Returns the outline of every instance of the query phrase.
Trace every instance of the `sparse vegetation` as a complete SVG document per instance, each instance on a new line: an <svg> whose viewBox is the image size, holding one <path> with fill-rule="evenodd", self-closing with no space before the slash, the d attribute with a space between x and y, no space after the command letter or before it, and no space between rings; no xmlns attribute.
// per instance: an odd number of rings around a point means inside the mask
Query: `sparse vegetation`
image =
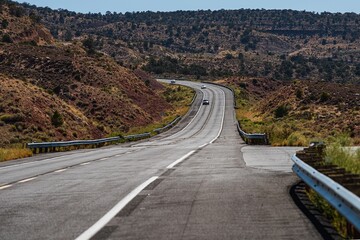
<svg viewBox="0 0 360 240"><path fill-rule="evenodd" d="M351 173L360 174L360 149L354 150L348 147L351 145L351 138L348 136L343 134L339 136L338 136L333 143L329 144L326 148L326 154L325 158L327 163L332 164L334 164L344 168Z"/></svg>
<svg viewBox="0 0 360 240"><path fill-rule="evenodd" d="M171 104L173 110L165 112L161 120L157 122L141 127L131 128L128 132L115 133L115 135L121 135L121 136L125 135L138 134L147 132L151 132L153 135L152 131L158 128L162 128L174 120L176 117L185 115L188 111L190 107L190 104L195 94L194 90L188 87L164 84L166 89L162 90L162 95L166 100L167 102ZM115 136L112 133L111 136Z"/></svg>
<svg viewBox="0 0 360 240"><path fill-rule="evenodd" d="M200 78L204 76L215 78L219 77L236 76L265 77L281 80L308 79L332 82L358 82L360 78L358 68L360 56L357 50L359 45L359 29L360 15L353 13L316 13L287 10L251 10L247 9L235 10L203 11L151 12L143 12L122 14L116 13L100 14L94 13L84 14L63 10L52 10L48 8L37 8L33 6L24 4L25 9L29 12L40 16L55 38L62 40L70 40L74 36L84 39L91 37L95 40L93 48L101 52L106 52L124 66L131 68L143 67L147 70L156 74L189 75Z"/></svg>
<svg viewBox="0 0 360 240"><path fill-rule="evenodd" d="M12 43L13 41L11 37L9 36L11 35L5 34L2 36L2 42L7 43Z"/></svg>
<svg viewBox="0 0 360 240"><path fill-rule="evenodd" d="M19 158L23 158L32 156L32 152L30 149L18 148L0 148L0 162L17 159Z"/></svg>
<svg viewBox="0 0 360 240"><path fill-rule="evenodd" d="M348 147L351 145L352 139L346 134L340 134L329 143L327 145L325 151L325 160L326 164L332 164L346 169L346 171L356 174L360 174L360 149L355 150ZM332 223L335 228L341 235L345 239L352 239L354 235L353 229L348 227L346 219L333 208L329 203L313 190L310 190L308 193L309 198L313 203Z"/></svg>
<svg viewBox="0 0 360 240"><path fill-rule="evenodd" d="M275 118L281 118L287 116L289 111L289 106L287 105L281 105L275 109Z"/></svg>
<svg viewBox="0 0 360 240"><path fill-rule="evenodd" d="M63 119L63 118L60 113L56 110L52 116L51 119L52 125L57 128L58 127L62 126L64 122Z"/></svg>
<svg viewBox="0 0 360 240"><path fill-rule="evenodd" d="M17 122L19 122L24 120L24 115L20 114L3 114L5 115L0 115L0 121L1 121L7 124L13 124Z"/></svg>
<svg viewBox="0 0 360 240"><path fill-rule="evenodd" d="M314 205L323 215L329 219L334 227L340 235L346 239L352 239L353 232L352 234L347 227L347 223L345 218L334 209L327 201L314 191L310 190L308 194L310 200Z"/></svg>

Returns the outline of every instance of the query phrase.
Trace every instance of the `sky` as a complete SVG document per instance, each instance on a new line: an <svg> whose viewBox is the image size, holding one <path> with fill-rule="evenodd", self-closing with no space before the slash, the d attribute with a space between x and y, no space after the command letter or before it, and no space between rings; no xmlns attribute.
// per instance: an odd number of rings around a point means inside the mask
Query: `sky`
<svg viewBox="0 0 360 240"><path fill-rule="evenodd" d="M47 6L53 9L57 9L61 8L77 12L87 13L89 12L96 13L100 12L105 13L106 11L117 12L149 11L165 11L211 9L209 10L230 9L250 8L253 9L285 9L304 10L318 12L351 12L360 13L360 0L100 0L102 1L94 0L25 0L27 1L18 0L18 2L25 2L39 6L45 7Z"/></svg>

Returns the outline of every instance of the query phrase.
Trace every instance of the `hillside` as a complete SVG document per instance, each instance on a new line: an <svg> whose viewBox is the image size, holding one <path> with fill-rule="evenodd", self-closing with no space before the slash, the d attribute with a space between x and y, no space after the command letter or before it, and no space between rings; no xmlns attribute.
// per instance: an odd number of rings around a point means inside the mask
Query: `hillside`
<svg viewBox="0 0 360 240"><path fill-rule="evenodd" d="M248 132L265 132L269 134L272 144L277 145L307 145L310 140L321 139L331 141L341 135L345 134L351 137L356 145L360 145L360 86L335 83L330 83L315 81L295 81L288 83L261 78L245 78L233 77L217 81L235 89L238 104L237 115L244 130Z"/></svg>
<svg viewBox="0 0 360 240"><path fill-rule="evenodd" d="M214 78L228 76L246 76L271 78L281 80L304 79L359 83L360 75L360 15L353 13L315 13L302 11L282 10L249 10L245 9L235 10L159 12L113 13L108 11L105 15L97 14L80 14L64 10L52 10L48 8L39 8L24 4L28 12L33 12L41 17L43 22L51 31L54 37L62 40L69 41L91 36L95 39L96 49L103 51L115 58L117 62L125 66L135 68L141 68L159 75L210 77Z"/></svg>
<svg viewBox="0 0 360 240"><path fill-rule="evenodd" d="M354 138L355 143L359 143L360 27L360 15L352 13L317 13L287 10L246 10L153 12L90 14L82 14L60 9L40 8L26 4L10 3L3 6L0 20L2 24L0 52L0 67L3 77L15 82L20 80L40 89L50 97L56 97L76 110L88 127L85 132L72 130L55 136L65 139L75 136L101 136L114 132L125 132L135 126L142 126L160 119L171 107L159 96L162 88L146 72L162 76L221 80L236 89L241 107L237 112L239 118L243 120L242 125L249 131L269 132L273 135L279 135L279 139L273 139L278 145L303 144L310 139L336 136L345 132ZM57 109L50 105L46 109L48 121ZM17 110L7 108L3 113L17 114ZM69 111L65 110L60 115L67 116ZM65 126L55 131L64 132Z"/></svg>
<svg viewBox="0 0 360 240"><path fill-rule="evenodd" d="M9 22L0 36L3 40L0 46L0 146L31 141L38 141L95 138L102 137L114 132L127 132L131 127L143 126L161 120L165 113L172 109L161 95L163 87L141 70L132 71L120 66L110 56L92 50L91 40L82 42L64 43L56 41L40 23L32 21L31 16L20 10L10 10L14 8L18 9L17 5L2 4L0 14L0 22Z"/></svg>

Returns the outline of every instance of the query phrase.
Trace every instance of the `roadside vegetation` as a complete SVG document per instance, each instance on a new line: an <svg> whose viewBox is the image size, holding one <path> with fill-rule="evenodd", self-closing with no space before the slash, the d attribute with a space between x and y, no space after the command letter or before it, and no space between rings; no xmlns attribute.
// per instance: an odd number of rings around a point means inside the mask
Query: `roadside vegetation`
<svg viewBox="0 0 360 240"><path fill-rule="evenodd" d="M307 193L310 200L314 205L326 218L330 220L332 225L341 236L342 238L347 239L352 239L353 232L349 229L347 227L347 222L345 218L338 212L323 198L313 190L311 190Z"/></svg>
<svg viewBox="0 0 360 240"><path fill-rule="evenodd" d="M166 88L162 89L160 95L173 107L168 111L164 112L161 120L145 126L131 128L126 132L114 133L110 135L115 136L121 135L122 136L128 135L139 134L149 132L153 134L153 130L163 127L170 123L180 116L184 116L188 111L193 98L195 95L195 91L188 87L177 85L163 84Z"/></svg>
<svg viewBox="0 0 360 240"><path fill-rule="evenodd" d="M296 81L285 83L269 79L242 77L236 78L226 78L217 82L231 87L234 91L236 99L236 115L241 127L245 132L252 133L267 133L269 137L270 143L274 146L306 146L312 141L322 139L326 142L333 142L345 134L349 136L353 145L360 145L360 127L356 124L359 120L360 112L359 108L356 104L359 90L359 86L355 85L348 85L301 81ZM349 89L349 91L342 91L343 88Z"/></svg>
<svg viewBox="0 0 360 240"><path fill-rule="evenodd" d="M32 156L32 152L30 149L20 148L0 148L0 162L17 159L19 158L23 158Z"/></svg>
<svg viewBox="0 0 360 240"><path fill-rule="evenodd" d="M349 147L352 143L352 139L345 134L339 136L330 143L327 144L324 155L326 164L331 164L336 165L342 168L346 169L346 171L355 174L360 174L360 148L356 149ZM346 219L338 212L325 200L318 194L314 190L310 190L308 193L309 198L311 201L324 216L330 220L333 226L344 239L352 239L354 236L354 230L348 227Z"/></svg>
<svg viewBox="0 0 360 240"><path fill-rule="evenodd" d="M338 165L338 166L346 169L346 171L356 174L360 174L360 148L354 149L349 147L352 143L351 138L345 135L341 135L334 142L330 144L326 147L325 156L326 163L331 164Z"/></svg>
<svg viewBox="0 0 360 240"><path fill-rule="evenodd" d="M163 116L161 120L145 126L139 127L130 128L129 131L123 132L115 132L109 135L112 136L122 136L138 134L149 132L153 135L156 134L152 131L158 128L162 128L180 116L184 116L188 111L193 98L195 95L195 91L192 89L187 87L175 85L164 84L165 88L161 90L160 95L171 105L171 109L163 113ZM29 157L33 155L32 151L29 149L23 148L20 146L14 146L11 148L0 148L0 162L22 158ZM73 149L71 148L67 148L58 150L65 151Z"/></svg>

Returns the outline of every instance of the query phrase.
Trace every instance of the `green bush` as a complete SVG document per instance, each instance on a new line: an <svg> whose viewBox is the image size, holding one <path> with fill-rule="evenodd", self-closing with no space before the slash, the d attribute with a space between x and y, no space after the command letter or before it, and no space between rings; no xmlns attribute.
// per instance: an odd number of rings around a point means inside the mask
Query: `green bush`
<svg viewBox="0 0 360 240"><path fill-rule="evenodd" d="M7 114L0 116L0 121L5 122L7 124L11 124L25 120L24 119L24 115L22 114Z"/></svg>
<svg viewBox="0 0 360 240"><path fill-rule="evenodd" d="M64 121L63 120L63 119L60 113L56 110L51 118L52 125L57 128L58 127L62 126Z"/></svg>
<svg viewBox="0 0 360 240"><path fill-rule="evenodd" d="M289 106L287 105L282 105L278 107L275 111L275 118L281 118L287 116L289 112Z"/></svg>
<svg viewBox="0 0 360 240"><path fill-rule="evenodd" d="M2 42L9 43L13 43L13 41L11 37L7 34L4 34L2 37Z"/></svg>
<svg viewBox="0 0 360 240"><path fill-rule="evenodd" d="M302 99L303 95L303 91L301 89L297 89L296 92L296 96L298 99Z"/></svg>
<svg viewBox="0 0 360 240"><path fill-rule="evenodd" d="M2 28L5 29L8 27L9 23L5 18L1 23Z"/></svg>
<svg viewBox="0 0 360 240"><path fill-rule="evenodd" d="M330 94L325 92L322 92L320 98L320 102L325 102L329 100L330 98Z"/></svg>

